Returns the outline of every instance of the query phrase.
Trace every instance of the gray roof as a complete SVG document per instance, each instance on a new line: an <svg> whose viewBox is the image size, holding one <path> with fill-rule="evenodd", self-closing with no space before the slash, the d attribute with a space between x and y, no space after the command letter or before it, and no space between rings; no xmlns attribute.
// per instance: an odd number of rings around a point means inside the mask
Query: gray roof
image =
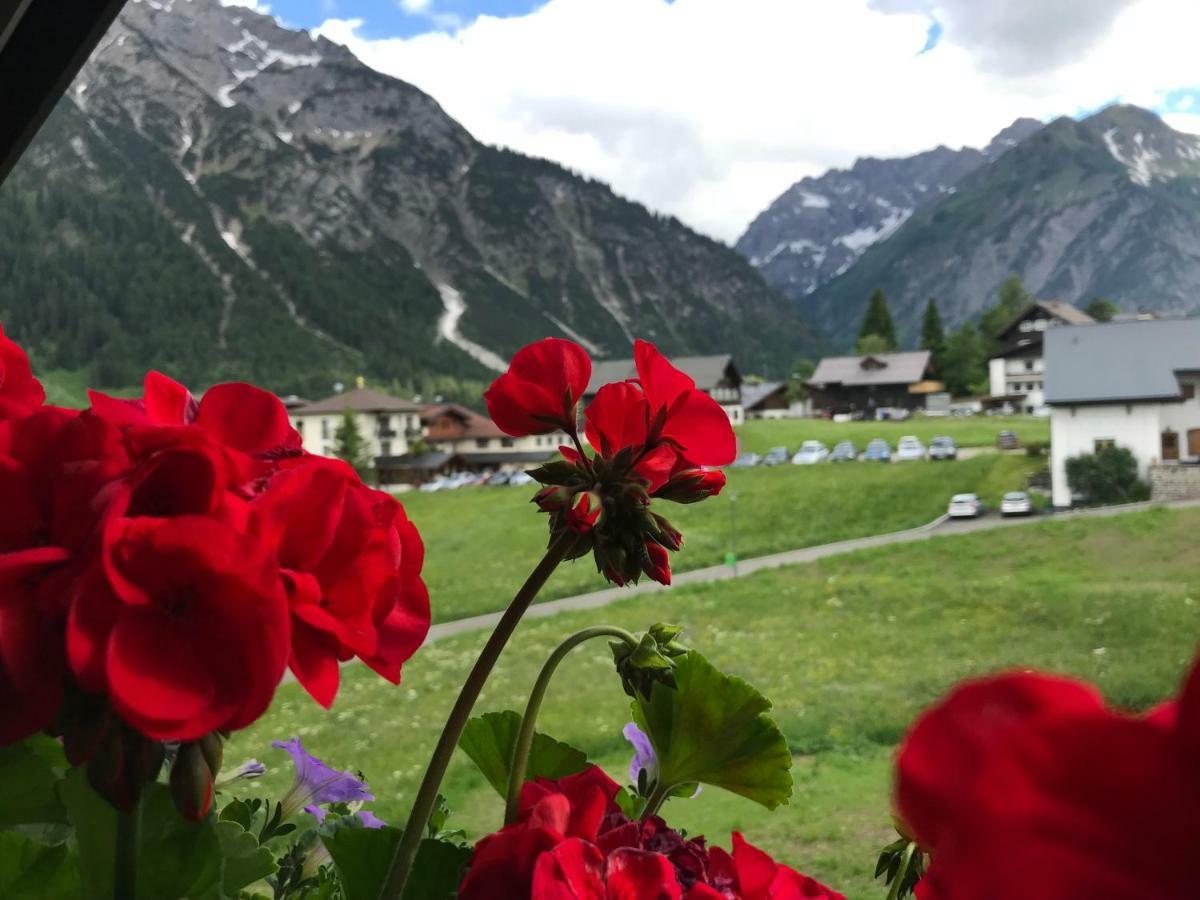
<svg viewBox="0 0 1200 900"><path fill-rule="evenodd" d="M364 388L355 388L309 404L293 411L293 415L304 415L324 413L340 413L347 409L357 412L414 412L423 409L422 405L412 401L390 396L383 393Z"/></svg>
<svg viewBox="0 0 1200 900"><path fill-rule="evenodd" d="M1117 322L1047 330L1044 339L1045 378L1045 399L1048 404L1126 402L1177 399L1181 396L1176 372L1200 369L1200 318Z"/></svg>
<svg viewBox="0 0 1200 900"><path fill-rule="evenodd" d="M693 379L698 389L708 391L715 387L724 380L726 371L734 363L730 354L721 355L678 357L670 357L670 363ZM636 378L636 369L634 360L630 359L606 360L594 362L591 379L586 394L593 395L605 384Z"/></svg>
<svg viewBox="0 0 1200 900"><path fill-rule="evenodd" d="M813 385L837 385L856 386L917 383L925 379L930 360L930 351L923 351L871 354L864 356L831 357L822 359L808 382Z"/></svg>
<svg viewBox="0 0 1200 900"><path fill-rule="evenodd" d="M772 381L755 384L745 384L742 388L742 403L747 410L751 410L758 404L785 386L785 382Z"/></svg>

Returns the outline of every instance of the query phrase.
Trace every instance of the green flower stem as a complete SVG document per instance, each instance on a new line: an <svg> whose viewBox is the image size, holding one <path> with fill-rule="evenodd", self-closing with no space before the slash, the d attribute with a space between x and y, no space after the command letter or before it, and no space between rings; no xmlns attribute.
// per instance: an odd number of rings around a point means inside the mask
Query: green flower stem
<svg viewBox="0 0 1200 900"><path fill-rule="evenodd" d="M666 800L673 786L660 781L651 794L641 812L639 816L639 821L643 821L652 816L657 814Z"/></svg>
<svg viewBox="0 0 1200 900"><path fill-rule="evenodd" d="M575 647L591 639L599 637L616 637L635 649L638 644L637 639L629 632L613 626L595 626L576 632L560 644L551 654L538 675L528 701L514 748L513 758L511 764L506 802L505 823L510 824L516 820L519 810L519 801L534 737L537 717L550 682L559 664Z"/></svg>
<svg viewBox="0 0 1200 900"><path fill-rule="evenodd" d="M888 895L887 900L897 900L901 887L906 875L917 846L916 842L910 841L906 847L894 880Z"/></svg>
<svg viewBox="0 0 1200 900"><path fill-rule="evenodd" d="M530 604L558 565L574 546L577 538L573 532L566 531L553 541L543 558L515 596L482 649L455 702L431 758L390 865L387 878L379 894L379 900L400 900L437 797L441 783L477 699L504 648Z"/></svg>
<svg viewBox="0 0 1200 900"><path fill-rule="evenodd" d="M114 858L113 887L113 900L136 900L137 893L138 854L141 826L141 803L139 799L131 810L118 812Z"/></svg>

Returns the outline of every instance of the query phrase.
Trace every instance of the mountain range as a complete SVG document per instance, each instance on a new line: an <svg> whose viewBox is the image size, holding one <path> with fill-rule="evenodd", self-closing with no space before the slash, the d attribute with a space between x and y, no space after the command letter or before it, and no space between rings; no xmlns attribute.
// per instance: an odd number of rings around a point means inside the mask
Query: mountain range
<svg viewBox="0 0 1200 900"><path fill-rule="evenodd" d="M484 378L524 342L547 335L573 337L599 357L628 356L634 336L654 340L668 353L730 352L755 369L778 370L818 344L805 322L738 253L556 164L480 143L420 89L362 65L346 48L282 26L272 17L212 0L132 0L91 57L0 195L0 322L31 349L40 366L88 373L102 385L131 384L148 365L193 382L246 377L280 390L321 394L354 375L401 381L429 371L464 378Z"/></svg>
<svg viewBox="0 0 1200 900"><path fill-rule="evenodd" d="M1007 276L1017 273L1034 296L1082 304L1100 295L1127 309L1189 314L1200 309L1200 137L1175 131L1153 113L1135 106L1113 105L1080 120L1063 117L1041 127L1031 120L1018 120L982 151L939 149L901 160L860 160L853 168L798 182L756 219L737 246L772 284L790 295L806 318L842 348L852 345L870 293L880 287L887 297L903 344L914 345L927 299L933 296L950 326L972 320L995 301L998 288Z"/></svg>

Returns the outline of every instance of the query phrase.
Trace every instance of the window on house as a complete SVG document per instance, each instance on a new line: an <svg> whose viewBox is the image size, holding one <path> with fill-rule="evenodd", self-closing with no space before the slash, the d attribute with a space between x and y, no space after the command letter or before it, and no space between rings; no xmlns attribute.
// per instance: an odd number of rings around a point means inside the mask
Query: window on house
<svg viewBox="0 0 1200 900"><path fill-rule="evenodd" d="M500 438L501 447L510 448L514 446L514 441L511 437Z"/></svg>
<svg viewBox="0 0 1200 900"><path fill-rule="evenodd" d="M1180 391L1182 399L1187 400L1194 399L1196 394L1196 385L1193 383L1186 383L1181 385L1181 391Z"/></svg>
<svg viewBox="0 0 1200 900"><path fill-rule="evenodd" d="M330 430L330 423L328 419L323 418L321 421L321 437L323 440L327 440L331 437Z"/></svg>
<svg viewBox="0 0 1200 900"><path fill-rule="evenodd" d="M302 439L304 435L304 424L303 420L295 420L293 424L297 432L301 435Z"/></svg>
<svg viewBox="0 0 1200 900"><path fill-rule="evenodd" d="M386 440L381 442L380 446L381 448L381 456L391 456L391 442Z"/></svg>
<svg viewBox="0 0 1200 900"><path fill-rule="evenodd" d="M485 438L479 438L475 440L475 444L476 448L481 449L486 449L489 444L489 440Z"/></svg>
<svg viewBox="0 0 1200 900"><path fill-rule="evenodd" d="M1034 360L1025 360L1025 371L1030 372L1034 370Z"/></svg>
<svg viewBox="0 0 1200 900"><path fill-rule="evenodd" d="M1115 438L1098 438L1094 440L1094 452L1099 452L1105 449L1114 448L1116 444Z"/></svg>

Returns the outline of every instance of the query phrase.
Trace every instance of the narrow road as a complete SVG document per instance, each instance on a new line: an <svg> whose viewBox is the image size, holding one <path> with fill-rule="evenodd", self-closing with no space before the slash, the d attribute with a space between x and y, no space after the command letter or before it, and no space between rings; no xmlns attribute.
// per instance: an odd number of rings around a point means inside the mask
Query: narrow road
<svg viewBox="0 0 1200 900"><path fill-rule="evenodd" d="M927 540L931 538L999 528L1019 527L1044 522L1050 523L1100 517L1109 517L1156 507L1183 508L1200 506L1200 501L1180 501L1169 503L1137 503L1022 518L1003 518L994 514L971 520L949 520L944 516L917 528L819 545L742 560L734 567L718 565L676 574L673 579L673 587L699 583L710 583L741 577L762 570L810 562L867 548ZM526 613L525 618L542 618L562 612L598 608L622 599L669 589L650 580L624 588L610 588L536 604ZM500 611L433 625L426 642L475 630L494 628L501 615Z"/></svg>

